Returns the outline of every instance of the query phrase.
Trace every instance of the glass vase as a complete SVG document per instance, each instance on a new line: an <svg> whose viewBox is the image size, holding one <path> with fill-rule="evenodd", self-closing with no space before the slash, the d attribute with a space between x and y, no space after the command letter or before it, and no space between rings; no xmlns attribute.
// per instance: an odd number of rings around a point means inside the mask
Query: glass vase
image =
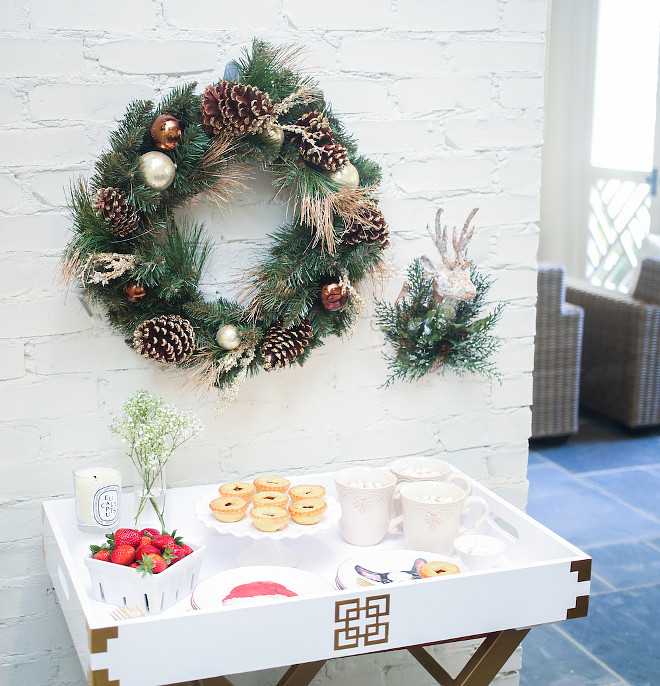
<svg viewBox="0 0 660 686"><path fill-rule="evenodd" d="M164 466L154 469L134 468L134 519L133 523L135 528L156 528L160 531L165 531L164 517L166 500L166 467Z"/></svg>

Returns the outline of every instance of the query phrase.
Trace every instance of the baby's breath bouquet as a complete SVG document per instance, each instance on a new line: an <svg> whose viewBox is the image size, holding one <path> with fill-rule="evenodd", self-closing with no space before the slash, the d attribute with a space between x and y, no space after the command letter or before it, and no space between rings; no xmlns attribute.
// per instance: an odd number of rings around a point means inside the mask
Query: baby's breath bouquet
<svg viewBox="0 0 660 686"><path fill-rule="evenodd" d="M127 454L130 458L143 484L136 484L139 502L135 518L136 525L146 505L151 504L161 525L161 530L165 529L163 516L165 487L164 480L164 467L175 449L200 432L204 428L198 417L190 412L185 412L166 404L162 398L152 395L146 391L140 389L122 405L121 413L113 418L109 426L110 431L120 436L123 442L128 444Z"/></svg>

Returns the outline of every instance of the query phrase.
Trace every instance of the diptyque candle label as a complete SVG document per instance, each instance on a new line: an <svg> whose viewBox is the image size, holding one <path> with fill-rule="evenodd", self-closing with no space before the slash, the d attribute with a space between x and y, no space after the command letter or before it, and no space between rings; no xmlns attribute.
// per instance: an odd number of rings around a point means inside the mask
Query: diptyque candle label
<svg viewBox="0 0 660 686"><path fill-rule="evenodd" d="M99 526L112 526L117 523L119 516L119 507L120 487L116 484L110 484L101 487L95 491L91 501L91 512L92 518Z"/></svg>

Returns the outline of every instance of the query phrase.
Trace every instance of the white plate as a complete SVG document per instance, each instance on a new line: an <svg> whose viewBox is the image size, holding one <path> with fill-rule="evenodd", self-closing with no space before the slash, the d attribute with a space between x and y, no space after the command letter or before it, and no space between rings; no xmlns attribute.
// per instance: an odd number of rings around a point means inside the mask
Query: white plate
<svg viewBox="0 0 660 686"><path fill-rule="evenodd" d="M215 574L203 580L194 588L191 599L191 603L194 609L211 610L228 609L228 607L240 607L239 603L228 606L223 606L222 601L236 586L257 581L271 581L282 585L299 596L306 597L326 594L330 591L335 590L331 582L320 576L302 570L276 566L255 566L232 569ZM251 599L249 604L264 604L289 600L288 596L268 596L258 599Z"/></svg>
<svg viewBox="0 0 660 686"><path fill-rule="evenodd" d="M214 516L209 507L209 503L220 495L215 490L210 492L205 496L196 502L195 513L199 521L220 533L232 535L236 537L249 537L254 539L265 538L277 539L284 538L294 539L304 535L310 535L327 528L337 523L341 515L341 507L336 499L331 496L326 497L327 508L320 522L314 525L305 525L289 520L283 530L272 532L262 532L255 527L249 514L251 507L246 513L243 519L234 523L226 523L218 521Z"/></svg>
<svg viewBox="0 0 660 686"><path fill-rule="evenodd" d="M418 570L419 566L425 562L436 561L450 562L457 565L462 572L468 571L465 564L453 557L438 553L422 551L402 550L376 550L366 551L355 557L347 560L338 567L336 578L336 584L339 589L357 589L366 587L370 585L379 586L416 580L420 578Z"/></svg>

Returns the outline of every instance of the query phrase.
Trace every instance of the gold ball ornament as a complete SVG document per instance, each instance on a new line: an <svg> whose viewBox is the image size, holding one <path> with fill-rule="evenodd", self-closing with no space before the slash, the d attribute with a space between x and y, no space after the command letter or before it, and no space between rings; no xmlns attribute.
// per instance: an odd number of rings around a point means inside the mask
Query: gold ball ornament
<svg viewBox="0 0 660 686"><path fill-rule="evenodd" d="M320 297L322 306L328 311L335 312L340 311L347 305L349 294L348 290L344 288L337 282L329 282L321 286Z"/></svg>
<svg viewBox="0 0 660 686"><path fill-rule="evenodd" d="M274 124L267 129L263 132L259 134L259 137L266 142L272 145L277 147L281 147L284 141L284 132L281 126Z"/></svg>
<svg viewBox="0 0 660 686"><path fill-rule="evenodd" d="M241 337L236 327L230 324L228 324L221 327L216 334L216 341L221 347L227 350L235 350L241 343Z"/></svg>
<svg viewBox="0 0 660 686"><path fill-rule="evenodd" d="M156 151L151 151L141 155L139 163L139 170L143 177L145 182L150 188L160 191L167 189L172 183L175 176L176 166L172 160L164 153Z"/></svg>
<svg viewBox="0 0 660 686"><path fill-rule="evenodd" d="M355 188L359 186L360 179L358 171L349 161L348 163L333 172L327 172L327 176L339 186L350 188Z"/></svg>
<svg viewBox="0 0 660 686"><path fill-rule="evenodd" d="M157 117L153 123L150 132L157 148L162 151L173 150L180 141L183 131L182 122L172 115L164 114Z"/></svg>

